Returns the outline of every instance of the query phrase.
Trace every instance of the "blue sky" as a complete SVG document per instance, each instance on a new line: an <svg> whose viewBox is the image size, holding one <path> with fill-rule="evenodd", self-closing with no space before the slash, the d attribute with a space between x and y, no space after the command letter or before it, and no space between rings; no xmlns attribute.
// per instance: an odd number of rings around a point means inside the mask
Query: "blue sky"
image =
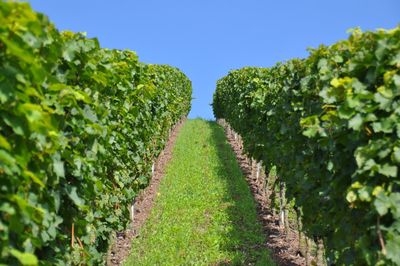
<svg viewBox="0 0 400 266"><path fill-rule="evenodd" d="M329 1L315 0L272 0L204 0L200 1L180 0L116 0L112 1L98 0L29 0L35 10L47 14L60 30L84 31L91 37L97 37L102 47L134 50L138 53L140 61L148 63L168 64L178 67L193 81L193 95L192 110L189 117L202 117L208 119L213 119L211 104L216 81L231 70L247 66L271 66L280 61L307 56L307 47L316 47L320 44L331 44L348 36L347 29L360 26L362 30L373 30L379 28L393 28L400 23L400 0L333 0Z"/></svg>

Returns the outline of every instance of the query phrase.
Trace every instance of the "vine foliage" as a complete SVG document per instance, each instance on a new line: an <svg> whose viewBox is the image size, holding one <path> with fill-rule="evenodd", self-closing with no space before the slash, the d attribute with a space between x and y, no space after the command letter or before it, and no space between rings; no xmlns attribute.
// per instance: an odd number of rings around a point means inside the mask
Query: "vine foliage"
<svg viewBox="0 0 400 266"><path fill-rule="evenodd" d="M147 65L139 62L135 52L127 51L102 49L97 40L87 38L84 34L68 32L60 33L45 15L34 12L27 3L0 2L0 264L42 265L98 264L103 261L104 253L107 249L111 232L123 229L129 222L129 206L139 190L146 186L151 175L151 166L163 147L173 125L189 113L191 98L191 81L178 69L165 65Z"/></svg>
<svg viewBox="0 0 400 266"><path fill-rule="evenodd" d="M276 166L279 177L285 182L288 198L301 210L304 229L309 236L324 239L328 262L346 265L400 264L400 40L400 27L390 30L380 30L362 33L359 29L353 30L349 38L332 45L311 49L308 57L304 59L295 59L267 68L248 67L233 71L218 81L213 103L214 114L218 118L224 118L243 138L245 149L250 156L270 167Z"/></svg>

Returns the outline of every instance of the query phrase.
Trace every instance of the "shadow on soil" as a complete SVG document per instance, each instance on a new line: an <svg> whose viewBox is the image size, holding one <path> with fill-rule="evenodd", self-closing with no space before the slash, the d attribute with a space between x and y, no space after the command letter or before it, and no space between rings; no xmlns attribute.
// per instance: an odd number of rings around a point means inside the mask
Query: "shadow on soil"
<svg viewBox="0 0 400 266"><path fill-rule="evenodd" d="M226 204L226 211L233 226L231 229L226 232L226 236L229 240L221 248L235 254L231 261L221 261L215 265L276 265L272 261L270 253L266 246L266 236L260 223L257 218L256 205L250 190L236 159L231 147L227 141L223 128L213 121L207 121L208 124L212 131L209 141L210 145L215 145L218 149L218 155L219 161L215 169L219 176L225 183L227 188L227 192L223 200Z"/></svg>

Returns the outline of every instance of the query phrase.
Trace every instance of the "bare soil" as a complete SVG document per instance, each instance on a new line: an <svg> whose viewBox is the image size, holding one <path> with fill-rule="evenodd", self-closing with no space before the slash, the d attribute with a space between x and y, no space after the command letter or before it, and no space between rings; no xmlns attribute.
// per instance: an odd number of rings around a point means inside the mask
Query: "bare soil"
<svg viewBox="0 0 400 266"><path fill-rule="evenodd" d="M306 265L306 259L302 256L298 246L298 234L294 231L286 232L279 224L279 219L278 215L274 215L270 207L268 199L264 196L263 189L264 189L252 174L252 168L247 157L243 153L240 143L235 139L234 135L226 132L227 138L236 156L241 169L247 180L257 205L257 211L259 219L263 226L266 238L266 247L271 250L271 254L278 265L286 266L301 265ZM171 160L173 147L178 134L186 119L183 119L172 131L169 139L164 150L159 156L155 164L155 171L148 187L141 192L135 201L134 214L134 220L125 232L116 232L116 238L108 254L107 261L107 265L111 266L122 265L123 261L129 256L132 240L137 237L140 229L150 214L154 201L156 197L160 182L164 174L167 163ZM219 264L221 265L230 265L229 264Z"/></svg>
<svg viewBox="0 0 400 266"><path fill-rule="evenodd" d="M299 265L306 265L306 259L302 256L298 246L299 241L298 237L298 233L293 230L289 230L289 232L285 232L284 228L279 225L279 215L274 215L270 207L269 200L265 197L263 192L264 188L260 182L257 182L257 180L252 173L252 168L250 164L250 160L243 154L242 148L239 142L235 137L234 134L230 134L225 130L227 138L236 156L241 169L247 180L257 205L257 211L259 219L263 226L266 237L266 246L271 250L271 254L278 265L286 266Z"/></svg>
<svg viewBox="0 0 400 266"><path fill-rule="evenodd" d="M124 260L129 256L132 240L137 237L140 229L143 225L150 214L159 186L161 180L164 175L167 163L172 159L172 151L178 134L186 119L182 119L172 130L168 141L164 149L160 154L155 163L155 167L153 176L148 187L141 191L137 198L135 199L134 210L134 217L133 221L126 231L116 233L116 237L108 253L107 261L107 265L112 266L122 265Z"/></svg>

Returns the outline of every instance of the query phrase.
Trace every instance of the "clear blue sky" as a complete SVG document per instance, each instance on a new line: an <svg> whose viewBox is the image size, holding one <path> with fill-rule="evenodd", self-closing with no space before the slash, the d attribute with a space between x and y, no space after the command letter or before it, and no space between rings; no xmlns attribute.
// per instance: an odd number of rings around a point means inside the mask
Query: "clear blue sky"
<svg viewBox="0 0 400 266"><path fill-rule="evenodd" d="M306 47L316 47L320 44L331 44L348 36L347 29L360 26L362 30L373 30L379 28L393 28L400 23L400 0L332 0L328 1L316 0L240 0L204 0L200 1L180 0L116 0L112 1L98 0L30 0L33 9L47 14L60 30L84 31L91 37L97 37L102 47L135 50L142 62L168 64L179 68L193 81L193 97L192 110L189 116L214 119L210 105L216 81L231 70L247 66L271 66L280 61L307 56Z"/></svg>

